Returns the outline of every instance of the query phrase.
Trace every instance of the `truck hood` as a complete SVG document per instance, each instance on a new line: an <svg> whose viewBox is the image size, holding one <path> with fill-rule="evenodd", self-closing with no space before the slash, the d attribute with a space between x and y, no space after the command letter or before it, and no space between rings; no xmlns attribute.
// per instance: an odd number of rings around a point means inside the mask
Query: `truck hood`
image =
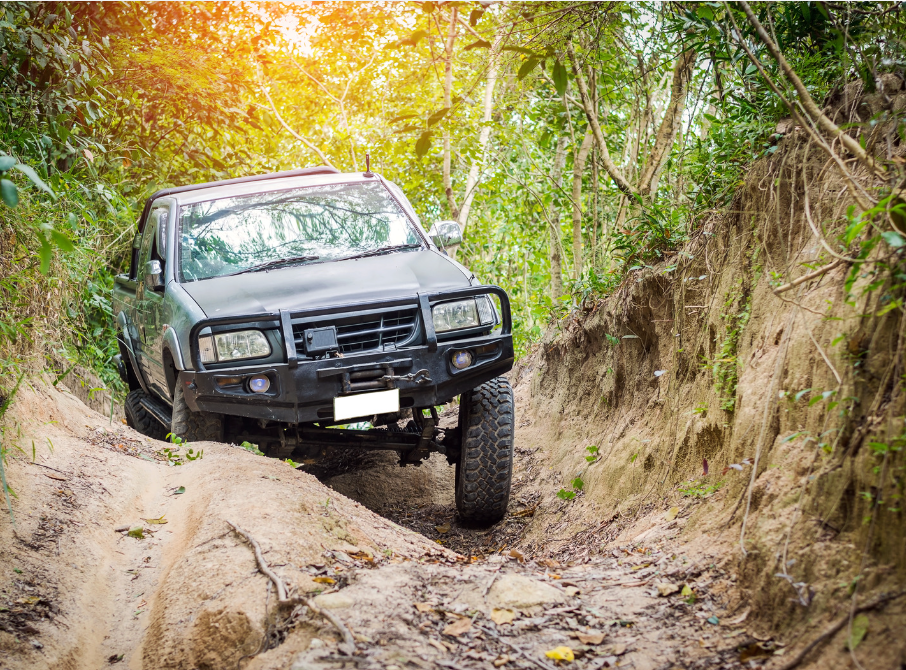
<svg viewBox="0 0 906 670"><path fill-rule="evenodd" d="M189 282L181 284L209 318L277 312L282 309L293 311L339 304L413 296L418 292L430 292L469 286L469 279L454 261L432 250L389 253L381 256L311 264Z"/></svg>

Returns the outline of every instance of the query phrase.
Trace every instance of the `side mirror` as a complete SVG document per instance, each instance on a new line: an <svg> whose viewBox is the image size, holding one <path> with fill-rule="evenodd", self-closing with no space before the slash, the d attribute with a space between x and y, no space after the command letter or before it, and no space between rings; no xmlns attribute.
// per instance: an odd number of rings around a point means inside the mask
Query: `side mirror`
<svg viewBox="0 0 906 670"><path fill-rule="evenodd" d="M449 247L458 245L462 243L462 232L459 224L455 221L441 221L434 224L430 230L429 235L434 243L442 249Z"/></svg>
<svg viewBox="0 0 906 670"><path fill-rule="evenodd" d="M145 265L144 285L147 290L162 292L164 288L163 269L160 261L156 260L147 261Z"/></svg>

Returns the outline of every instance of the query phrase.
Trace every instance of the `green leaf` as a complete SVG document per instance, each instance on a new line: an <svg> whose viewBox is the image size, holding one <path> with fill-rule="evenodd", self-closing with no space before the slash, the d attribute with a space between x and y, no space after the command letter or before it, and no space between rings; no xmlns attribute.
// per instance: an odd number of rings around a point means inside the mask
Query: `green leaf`
<svg viewBox="0 0 906 670"><path fill-rule="evenodd" d="M567 71L564 65L558 60L556 60L553 67L552 77L558 96L561 97L565 94L568 81Z"/></svg>
<svg viewBox="0 0 906 670"><path fill-rule="evenodd" d="M578 491L582 491L584 488L584 482L581 478L577 477L571 482L573 488Z"/></svg>
<svg viewBox="0 0 906 670"><path fill-rule="evenodd" d="M19 200L17 188L12 181L5 179L0 179L0 196L5 204L10 207L16 207Z"/></svg>
<svg viewBox="0 0 906 670"><path fill-rule="evenodd" d="M5 155L0 157L0 172L4 172L10 169L17 161L11 156Z"/></svg>
<svg viewBox="0 0 906 670"><path fill-rule="evenodd" d="M906 245L906 240L900 233L893 231L888 231L880 234L888 245L895 249L898 249Z"/></svg>
<svg viewBox="0 0 906 670"><path fill-rule="evenodd" d="M430 131L424 131L416 142L416 155L420 158L425 156L430 148L432 132Z"/></svg>
<svg viewBox="0 0 906 670"><path fill-rule="evenodd" d="M851 650L855 650L865 637L869 629L869 619L867 615L863 614L858 614L853 620L849 638L846 645L847 649Z"/></svg>
<svg viewBox="0 0 906 670"><path fill-rule="evenodd" d="M416 114L408 114L400 116L390 119L388 123L394 123L412 118L416 118L420 115Z"/></svg>
<svg viewBox="0 0 906 670"><path fill-rule="evenodd" d="M697 13L699 17L705 20L709 21L713 21L715 17L713 10L709 7L705 5L700 5L697 9Z"/></svg>
<svg viewBox="0 0 906 670"><path fill-rule="evenodd" d="M41 246L38 252L40 260L40 270L42 274L46 275L48 274L52 257L52 247L44 236L40 237Z"/></svg>
<svg viewBox="0 0 906 670"><path fill-rule="evenodd" d="M54 229L50 229L49 232L52 241L64 252L72 252L75 248L71 240L64 234Z"/></svg>
<svg viewBox="0 0 906 670"><path fill-rule="evenodd" d="M504 46L501 51L506 51L510 52L521 53L530 56L534 56L535 52L528 48L517 46Z"/></svg>
<svg viewBox="0 0 906 670"><path fill-rule="evenodd" d="M449 108L444 108L430 115L427 122L429 126L433 125L440 121L449 111Z"/></svg>
<svg viewBox="0 0 906 670"><path fill-rule="evenodd" d="M12 167L18 170L27 176L39 189L43 190L53 197L56 197L54 192L51 189L37 174L30 166L21 163L17 163Z"/></svg>
<svg viewBox="0 0 906 670"><path fill-rule="evenodd" d="M185 486L180 486L174 491L174 495L177 495L184 494L186 490Z"/></svg>
<svg viewBox="0 0 906 670"><path fill-rule="evenodd" d="M518 71L517 76L519 80L523 79L537 66L541 59L536 57L530 57L524 62Z"/></svg>
<svg viewBox="0 0 906 670"><path fill-rule="evenodd" d="M128 536L133 537L139 539L144 539L144 533L143 528L140 524L132 527L128 531Z"/></svg>
<svg viewBox="0 0 906 670"><path fill-rule="evenodd" d="M803 431L798 431L786 437L781 440L781 444L783 444L787 443L791 441L797 437L803 434Z"/></svg>
<svg viewBox="0 0 906 670"><path fill-rule="evenodd" d="M480 39L476 41L465 46L463 49L465 51L472 50L470 49L485 48L490 49L492 44L488 41Z"/></svg>
<svg viewBox="0 0 906 670"><path fill-rule="evenodd" d="M571 500L575 498L576 494L574 491L569 491L565 489L561 489L556 493L557 497L563 500Z"/></svg>
<svg viewBox="0 0 906 670"><path fill-rule="evenodd" d="M812 389L808 388L800 391L795 394L795 402L797 402L802 399L803 396L811 391L811 390Z"/></svg>

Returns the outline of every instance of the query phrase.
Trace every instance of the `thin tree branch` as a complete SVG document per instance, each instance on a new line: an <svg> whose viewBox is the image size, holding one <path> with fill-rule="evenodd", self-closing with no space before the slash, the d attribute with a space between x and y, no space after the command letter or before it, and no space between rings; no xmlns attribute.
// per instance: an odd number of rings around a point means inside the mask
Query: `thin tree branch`
<svg viewBox="0 0 906 670"><path fill-rule="evenodd" d="M268 102L272 111L277 119L284 128L289 133L317 155L324 164L329 167L334 167L324 153L308 140L293 130L284 120L277 110L271 98L263 84L259 80L259 86L261 90Z"/></svg>
<svg viewBox="0 0 906 670"><path fill-rule="evenodd" d="M596 110L591 101L585 80L576 58L571 41L567 47L584 111L591 127L601 155L602 164L619 189L626 194L636 197L640 195L637 189L630 184L611 158L598 119Z"/></svg>
<svg viewBox="0 0 906 670"><path fill-rule="evenodd" d="M831 135L839 138L841 142L848 151L859 159L867 168L883 179L887 176L886 172L860 144L857 140L851 137L841 129L823 113L814 101L804 84L789 64L776 44L769 35L754 13L746 0L739 0L739 3L756 32L796 90L803 106L807 113L816 121L819 126Z"/></svg>

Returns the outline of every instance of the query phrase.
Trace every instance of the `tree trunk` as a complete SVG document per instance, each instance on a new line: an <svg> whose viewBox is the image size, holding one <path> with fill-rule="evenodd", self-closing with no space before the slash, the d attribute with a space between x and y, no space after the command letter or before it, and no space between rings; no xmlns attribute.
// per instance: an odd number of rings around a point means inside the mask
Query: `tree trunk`
<svg viewBox="0 0 906 670"><path fill-rule="evenodd" d="M467 225L472 203L479 184L480 171L484 163L485 154L490 135L490 122L492 117L494 92L498 76L500 50L502 43L503 32L498 29L498 33L491 51L487 74L483 105L482 126L479 136L477 156L473 161L468 175L461 208L457 219L464 232Z"/></svg>
<svg viewBox="0 0 906 670"><path fill-rule="evenodd" d="M573 204L572 208L573 238L572 242L573 250L573 264L574 268L573 277L575 281L581 277L583 269L581 193L584 167L593 142L593 133L591 129L587 128L583 141L574 159L573 168L572 195Z"/></svg>
<svg viewBox="0 0 906 670"><path fill-rule="evenodd" d="M453 48L456 36L458 9L454 6L451 11L451 16L447 40L445 46L444 108L449 109L452 104L451 100ZM445 123L443 139L443 184L445 193L450 211L451 218L458 219L459 212L453 196L451 172L451 143L449 125Z"/></svg>
<svg viewBox="0 0 906 670"><path fill-rule="evenodd" d="M560 210L555 197L549 208L548 220L550 236L550 258L551 294L554 301L558 301L564 293L562 274L562 248L560 228ZM555 155L550 175L551 180L555 186L554 193L556 194L562 186L562 175L565 164L567 136L561 136L557 142Z"/></svg>
<svg viewBox="0 0 906 670"><path fill-rule="evenodd" d="M659 177L666 163L678 131L680 127L685 104L686 95L696 60L696 54L692 49L679 54L673 73L670 99L655 137L655 144L646 161L644 169L639 179L638 190L643 197L650 197L657 189Z"/></svg>

